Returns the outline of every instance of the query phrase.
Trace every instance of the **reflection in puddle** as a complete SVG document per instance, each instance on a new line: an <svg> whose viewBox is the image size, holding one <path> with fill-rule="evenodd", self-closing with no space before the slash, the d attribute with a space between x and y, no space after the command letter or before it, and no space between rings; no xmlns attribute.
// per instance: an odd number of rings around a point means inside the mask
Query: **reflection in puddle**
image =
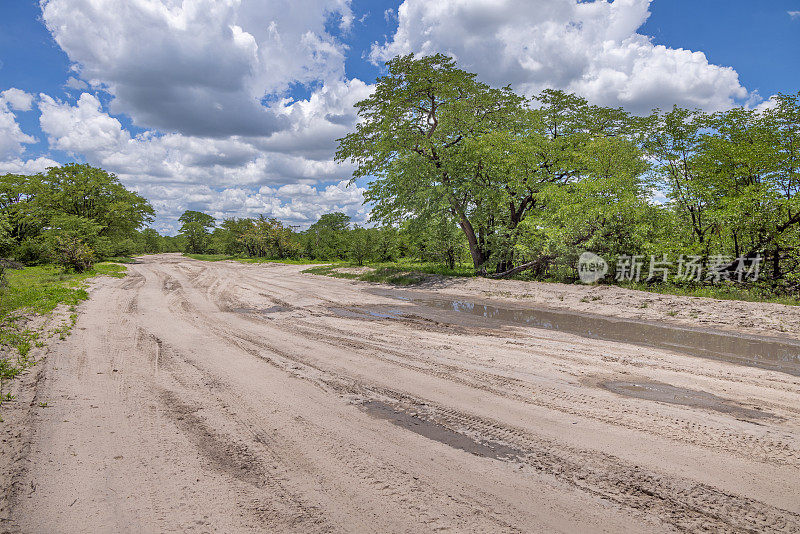
<svg viewBox="0 0 800 534"><path fill-rule="evenodd" d="M464 300L455 300L410 292L376 291L374 293L393 298L403 298L420 307L475 316L504 324L516 324L568 333L588 338L625 343L670 350L695 356L722 360L742 365L779 371L800 377L800 341L767 337L735 334L690 327L670 325L577 312L539 308L519 308L500 306ZM442 314L437 314L437 318L442 318Z"/></svg>
<svg viewBox="0 0 800 534"><path fill-rule="evenodd" d="M771 414L758 410L744 407L734 402L706 392L682 388L663 383L651 381L632 382L618 381L610 381L600 384L605 388L617 394L635 398L693 407L697 407L749 418L761 418L770 417Z"/></svg>

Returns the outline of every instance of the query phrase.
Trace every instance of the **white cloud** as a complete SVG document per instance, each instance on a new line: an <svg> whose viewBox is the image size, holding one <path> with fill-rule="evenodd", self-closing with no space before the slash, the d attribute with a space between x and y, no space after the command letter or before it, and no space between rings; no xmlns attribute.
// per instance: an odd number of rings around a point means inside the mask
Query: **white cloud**
<svg viewBox="0 0 800 534"><path fill-rule="evenodd" d="M443 52L454 56L462 68L479 74L480 78L494 85L512 84L516 90L530 95L550 86L576 92L601 105L623 106L632 111L645 112L654 107L670 107L674 104L713 110L729 107L736 100L748 97L733 69L710 64L703 53L655 45L646 37L635 32L649 17L650 0L627 0L582 2L569 0L405 0L398 10L399 26L390 42L372 47L371 58L376 62L410 52L425 54Z"/></svg>
<svg viewBox="0 0 800 534"><path fill-rule="evenodd" d="M19 158L10 159L5 161L0 161L0 174L10 173L28 175L44 172L47 168L52 167L61 166L58 162L46 157L38 157L38 158L27 160L23 160Z"/></svg>
<svg viewBox="0 0 800 534"><path fill-rule="evenodd" d="M362 207L363 191L355 187L346 187L352 168L334 163L331 159L335 148L334 136L344 135L354 119L348 103L370 89L358 81L321 89L307 100L294 102L281 112L293 118L295 127L280 138L253 138L233 137L220 139L148 132L132 137L117 119L107 114L98 98L88 93L82 93L75 106L43 94L39 98L40 124L52 147L75 155L117 174L125 185L150 198L159 213L158 229L173 232L177 218L185 209L201 209L220 219L229 216L254 216L261 213L303 226L313 223L319 215L331 211L344 211L361 221L367 216ZM317 138L316 130L323 131L322 137Z"/></svg>
<svg viewBox="0 0 800 534"><path fill-rule="evenodd" d="M87 83L77 78L73 77L69 77L65 85L68 88L76 90L87 90L89 87Z"/></svg>
<svg viewBox="0 0 800 534"><path fill-rule="evenodd" d="M25 150L24 145L35 143L36 139L22 131L12 110L21 110L30 109L31 100L29 95L17 89L12 88L0 93L0 161L18 158Z"/></svg>
<svg viewBox="0 0 800 534"><path fill-rule="evenodd" d="M4 91L0 92L0 103L6 102L11 109L17 111L29 111L32 107L34 96L19 89L15 88L11 88Z"/></svg>
<svg viewBox="0 0 800 534"><path fill-rule="evenodd" d="M130 115L138 126L191 135L222 137L233 135L267 135L287 125L261 102L263 98L286 91L291 83L306 84L341 80L344 76L344 45L325 31L325 22L332 14L341 17L340 27L346 30L353 22L348 0L293 0L292 5L268 0L197 0L192 2L140 0L42 0L43 20L59 45L77 65L80 76L94 87L105 87L115 96L110 111Z"/></svg>
<svg viewBox="0 0 800 534"><path fill-rule="evenodd" d="M778 104L777 95L772 95L767 99L762 101L755 106L749 106L753 109L758 112L763 112L772 109L776 108Z"/></svg>
<svg viewBox="0 0 800 534"><path fill-rule="evenodd" d="M787 11L787 13L793 21L794 20L800 19L800 11Z"/></svg>
<svg viewBox="0 0 800 534"><path fill-rule="evenodd" d="M77 106L73 107L55 100L46 94L41 94L39 106L41 112L40 123L42 129L48 136L51 147L74 154L93 154L116 150L131 138L123 129L119 121L102 112L101 105L96 97L88 93L83 93L78 100Z"/></svg>

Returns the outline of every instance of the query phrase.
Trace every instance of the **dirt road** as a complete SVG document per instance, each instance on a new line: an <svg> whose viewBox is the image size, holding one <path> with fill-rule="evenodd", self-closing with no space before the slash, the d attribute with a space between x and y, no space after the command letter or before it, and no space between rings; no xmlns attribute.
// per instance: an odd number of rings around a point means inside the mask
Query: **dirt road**
<svg viewBox="0 0 800 534"><path fill-rule="evenodd" d="M8 468L2 529L14 532L529 532L800 531L800 378L791 374L624 343L606 341L435 309L378 293L375 285L303 274L299 266L200 262L163 254L130 266L126 279L98 279L70 337L54 344L29 380L32 394L4 417L18 426L2 440Z"/></svg>

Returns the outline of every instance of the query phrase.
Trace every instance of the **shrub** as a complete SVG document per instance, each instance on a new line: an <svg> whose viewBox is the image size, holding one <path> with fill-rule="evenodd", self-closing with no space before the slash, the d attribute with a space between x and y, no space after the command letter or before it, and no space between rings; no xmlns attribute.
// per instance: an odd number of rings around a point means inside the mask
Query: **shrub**
<svg viewBox="0 0 800 534"><path fill-rule="evenodd" d="M49 255L45 244L41 238L30 238L21 242L12 252L12 257L16 260L27 265L37 265L48 261Z"/></svg>
<svg viewBox="0 0 800 534"><path fill-rule="evenodd" d="M56 247L54 251L54 261L68 269L74 270L76 272L83 272L92 268L94 257L94 250L79 239L74 237L66 237L62 236L56 239Z"/></svg>

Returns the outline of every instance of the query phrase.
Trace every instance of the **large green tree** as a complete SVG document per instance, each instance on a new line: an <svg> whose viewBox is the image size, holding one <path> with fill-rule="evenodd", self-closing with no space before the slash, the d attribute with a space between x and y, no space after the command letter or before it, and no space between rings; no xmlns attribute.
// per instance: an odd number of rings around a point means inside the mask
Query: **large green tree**
<svg viewBox="0 0 800 534"><path fill-rule="evenodd" d="M387 222L401 220L409 216L439 215L445 212L455 220L465 234L475 268L482 268L491 255L490 245L479 230L484 213L477 204L476 192L480 185L480 166L471 152L468 142L495 130L506 128L519 118L523 99L507 88L493 88L477 80L475 75L456 68L454 60L441 54L416 58L412 54L394 58L387 63L388 75L378 79L374 93L356 105L360 119L354 132L339 140L337 161L351 160L356 166L354 177L374 177L364 198L373 204L373 218Z"/></svg>
<svg viewBox="0 0 800 534"><path fill-rule="evenodd" d="M206 252L209 244L210 230L216 225L214 217L205 213L193 210L187 210L180 216L178 220L181 224L179 231L181 236L185 239L185 252L199 254Z"/></svg>

